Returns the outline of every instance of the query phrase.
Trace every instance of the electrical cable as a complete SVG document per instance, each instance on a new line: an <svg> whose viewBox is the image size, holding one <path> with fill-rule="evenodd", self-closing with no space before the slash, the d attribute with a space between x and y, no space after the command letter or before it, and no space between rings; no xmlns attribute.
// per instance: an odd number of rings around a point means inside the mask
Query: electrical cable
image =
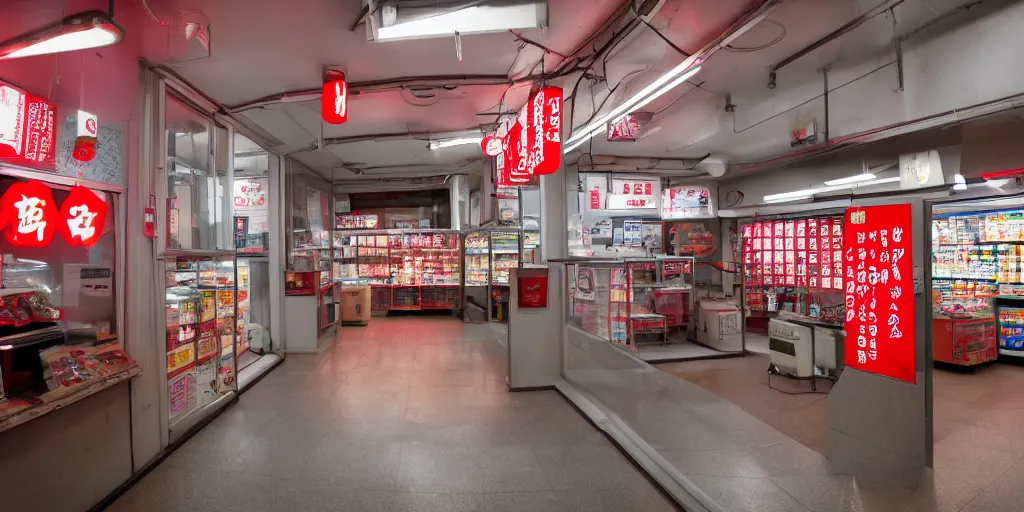
<svg viewBox="0 0 1024 512"><path fill-rule="evenodd" d="M630 7L637 19L638 19L645 25L653 31L656 35L677 52L687 58L693 55L682 49L669 39L660 31L653 26L647 21L637 12L633 3L630 3Z"/></svg>
<svg viewBox="0 0 1024 512"><path fill-rule="evenodd" d="M781 30L780 35L767 43L754 47L738 47L731 45L724 46L723 48L729 51L737 53L746 53L760 51L772 46L783 40L783 39L787 34L787 30L784 25L777 21L766 17L763 21L778 26Z"/></svg>

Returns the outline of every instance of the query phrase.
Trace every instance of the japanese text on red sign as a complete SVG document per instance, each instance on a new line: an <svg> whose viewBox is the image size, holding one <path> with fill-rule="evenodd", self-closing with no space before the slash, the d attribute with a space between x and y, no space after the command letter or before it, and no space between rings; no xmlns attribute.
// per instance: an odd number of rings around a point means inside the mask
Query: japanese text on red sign
<svg viewBox="0 0 1024 512"><path fill-rule="evenodd" d="M847 366L913 383L916 382L915 359L915 315L913 299L913 270L911 252L911 210L908 204L850 208L846 214L847 231L843 244L845 305L846 309L845 329L847 338L846 361Z"/></svg>

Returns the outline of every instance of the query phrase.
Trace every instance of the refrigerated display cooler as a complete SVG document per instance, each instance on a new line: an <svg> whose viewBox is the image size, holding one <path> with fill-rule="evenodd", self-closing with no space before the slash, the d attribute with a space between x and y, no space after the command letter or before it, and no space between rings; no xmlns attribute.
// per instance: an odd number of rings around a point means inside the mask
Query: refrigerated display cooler
<svg viewBox="0 0 1024 512"><path fill-rule="evenodd" d="M456 230L417 230L335 231L333 238L335 279L362 278L369 282L371 290L371 312L382 315L394 310L431 310L460 309L462 305L461 284L462 280L461 237Z"/></svg>

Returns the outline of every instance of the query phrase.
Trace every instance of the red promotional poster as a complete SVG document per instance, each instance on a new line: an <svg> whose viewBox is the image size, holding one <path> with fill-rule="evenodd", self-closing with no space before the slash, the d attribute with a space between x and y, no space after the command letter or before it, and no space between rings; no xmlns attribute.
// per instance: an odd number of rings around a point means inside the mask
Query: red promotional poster
<svg viewBox="0 0 1024 512"><path fill-rule="evenodd" d="M915 316L912 253L911 208L909 204L890 205L848 208L845 215L846 232L843 237L844 281L846 316L845 323L846 339L845 360L848 367L897 379L916 384L915 350Z"/></svg>
<svg viewBox="0 0 1024 512"><path fill-rule="evenodd" d="M541 276L518 276L518 289L519 293L518 308L544 308L547 306L548 284L548 275Z"/></svg>

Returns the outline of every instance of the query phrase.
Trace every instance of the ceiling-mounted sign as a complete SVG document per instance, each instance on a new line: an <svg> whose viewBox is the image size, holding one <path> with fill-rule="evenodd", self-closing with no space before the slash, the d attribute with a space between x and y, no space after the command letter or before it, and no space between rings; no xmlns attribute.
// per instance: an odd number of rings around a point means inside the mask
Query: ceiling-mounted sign
<svg viewBox="0 0 1024 512"><path fill-rule="evenodd" d="M612 190L606 200L608 210L641 209L652 209L658 207L658 197L661 193L660 186L660 180L638 179L624 179L614 178L612 182Z"/></svg>
<svg viewBox="0 0 1024 512"><path fill-rule="evenodd" d="M0 159L11 163L50 170L55 167L56 139L56 106L42 98L36 97L10 85L0 82Z"/></svg>
<svg viewBox="0 0 1024 512"><path fill-rule="evenodd" d="M78 109L76 116L77 137L90 137L94 139L98 137L98 117L95 115Z"/></svg>
<svg viewBox="0 0 1024 512"><path fill-rule="evenodd" d="M845 215L845 232L842 240L846 315L844 327L846 332L845 359L848 367L916 384L915 344L916 337L912 243L912 214L910 204L886 205L848 208Z"/></svg>
<svg viewBox="0 0 1024 512"><path fill-rule="evenodd" d="M666 220L714 217L710 191L707 187L699 186L681 186L666 188L662 194L661 211L661 218Z"/></svg>
<svg viewBox="0 0 1024 512"><path fill-rule="evenodd" d="M506 165L511 179L514 183L528 183L532 176L551 174L555 173L560 165L562 152L561 143L562 89L557 87L546 87L534 93L519 112L515 122L509 129L502 142Z"/></svg>
<svg viewBox="0 0 1024 512"><path fill-rule="evenodd" d="M531 175L545 175L555 173L559 167L562 153L561 140L562 89L558 87L546 87L538 91L534 95L524 108L530 108L528 131L530 138L527 150L527 172Z"/></svg>
<svg viewBox="0 0 1024 512"><path fill-rule="evenodd" d="M325 78L322 88L321 104L322 116L323 121L330 124L342 124L347 121L348 113L347 105L348 95L348 87L343 73L329 72Z"/></svg>
<svg viewBox="0 0 1024 512"><path fill-rule="evenodd" d="M607 141L635 141L640 131L646 123L650 121L653 116L649 113L635 113L626 115L614 123L608 123L607 128Z"/></svg>
<svg viewBox="0 0 1024 512"><path fill-rule="evenodd" d="M945 180L938 151L932 150L931 151L900 155L899 159L900 177L900 189L910 189L943 185Z"/></svg>
<svg viewBox="0 0 1024 512"><path fill-rule="evenodd" d="M491 135L486 135L481 142L481 150L486 156L493 157L499 156L502 152L502 142L500 138L493 134Z"/></svg>

